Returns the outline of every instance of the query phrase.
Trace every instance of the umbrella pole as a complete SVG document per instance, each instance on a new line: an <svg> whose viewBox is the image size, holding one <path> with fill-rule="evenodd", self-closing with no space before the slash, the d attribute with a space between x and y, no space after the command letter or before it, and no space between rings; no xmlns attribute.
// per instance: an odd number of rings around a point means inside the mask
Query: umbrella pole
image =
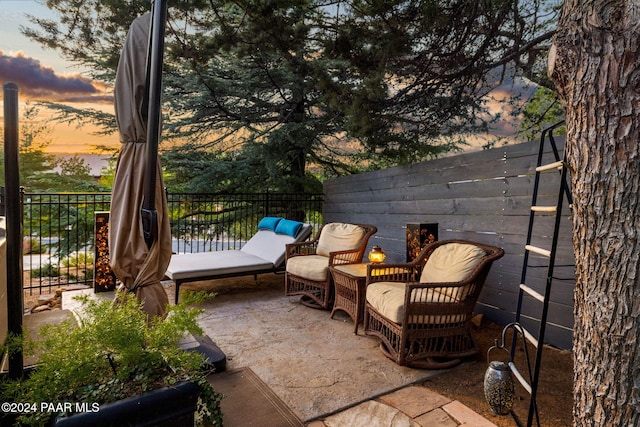
<svg viewBox="0 0 640 427"><path fill-rule="evenodd" d="M164 40L167 11L167 0L153 0L152 11L149 54L147 60L148 104L147 133L147 161L144 184L144 197L141 212L143 229L145 241L149 249L157 237L158 230L157 213L155 207L156 172L158 163L158 147L161 131L162 74L164 51Z"/></svg>
<svg viewBox="0 0 640 427"><path fill-rule="evenodd" d="M5 139L4 143L5 159L5 187L6 243L6 268L8 317L7 322L9 336L22 337L23 309L23 288L22 269L23 265L22 252L22 219L20 203L19 174L19 151L18 124L18 86L12 82L6 82L4 86L4 105ZM23 365L23 354L20 346L15 351L11 351L9 355L9 377L14 378L22 377Z"/></svg>

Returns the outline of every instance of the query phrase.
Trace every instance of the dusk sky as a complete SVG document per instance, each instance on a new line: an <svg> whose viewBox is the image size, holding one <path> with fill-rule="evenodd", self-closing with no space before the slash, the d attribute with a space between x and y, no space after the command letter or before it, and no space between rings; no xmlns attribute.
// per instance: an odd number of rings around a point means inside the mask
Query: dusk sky
<svg viewBox="0 0 640 427"><path fill-rule="evenodd" d="M54 51L44 49L21 34L19 26L31 26L25 15L29 14L45 18L54 16L51 11L41 4L39 0L0 0L0 66L0 83L11 81L18 85L20 102L29 101L45 100L68 104L78 108L90 107L113 113L113 103L110 89L100 82L92 81L73 65L66 62ZM97 137L92 134L92 129L61 124L54 127L53 141L48 151L52 153L86 153L91 151L94 145L102 144L118 147L118 134L107 137ZM46 110L42 110L43 119L46 115Z"/></svg>

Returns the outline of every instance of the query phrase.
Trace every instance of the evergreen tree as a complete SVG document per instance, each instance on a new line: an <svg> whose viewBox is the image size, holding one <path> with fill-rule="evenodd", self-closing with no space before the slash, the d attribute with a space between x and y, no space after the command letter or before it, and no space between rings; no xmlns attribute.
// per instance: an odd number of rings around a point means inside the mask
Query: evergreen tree
<svg viewBox="0 0 640 427"><path fill-rule="evenodd" d="M200 189L203 176L208 176L209 188L230 191L272 189L298 191L315 185L316 176L331 176L423 160L462 146L465 134L486 128L488 121L483 96L500 82L502 69L513 69L530 78L538 78L552 32L549 28L555 17L555 2L495 1L325 1L311 0L255 1L187 0L170 3L165 60L165 138L176 137L188 145L178 145L163 161L166 167L201 171L192 183ZM147 0L72 1L50 0L46 4L59 14L60 21L31 19L41 30L25 29L25 35L61 52L65 58L92 70L93 77L112 81L125 34L132 19L148 10Z"/></svg>
<svg viewBox="0 0 640 427"><path fill-rule="evenodd" d="M53 170L55 166L55 156L48 154L45 150L51 143L52 127L45 121L38 120L39 109L28 102L20 122L19 147L20 184L28 191L41 191L51 189L56 181L56 175Z"/></svg>
<svg viewBox="0 0 640 427"><path fill-rule="evenodd" d="M59 169L59 174L60 178L67 190L75 191L77 192L107 190L108 188L97 182L91 174L91 168L82 158L77 155L75 155L69 158L64 158L56 159L55 164L57 169Z"/></svg>
<svg viewBox="0 0 640 427"><path fill-rule="evenodd" d="M52 137L53 129L50 121L40 118L40 109L27 101L25 109L19 122L19 163L20 185L28 192L90 191L96 191L105 190L105 187L96 184L90 174L90 169L83 159L76 156L68 160L57 159L55 155L46 152L48 147L53 141ZM0 185L4 185L4 156L2 156L2 172L0 176ZM61 171L55 171L57 166Z"/></svg>
<svg viewBox="0 0 640 427"><path fill-rule="evenodd" d="M531 99L527 102L523 111L523 119L520 126L519 135L520 139L524 141L530 141L537 140L543 130L563 120L564 115L562 107L557 98L555 91L549 89L545 87L539 87L536 91ZM554 135L562 135L566 133L566 127L562 126L554 130Z"/></svg>

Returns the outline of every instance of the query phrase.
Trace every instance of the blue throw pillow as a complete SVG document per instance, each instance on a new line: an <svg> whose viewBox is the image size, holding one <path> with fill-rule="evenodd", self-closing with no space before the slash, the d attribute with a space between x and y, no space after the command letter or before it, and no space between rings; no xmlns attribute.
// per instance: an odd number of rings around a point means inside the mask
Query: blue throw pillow
<svg viewBox="0 0 640 427"><path fill-rule="evenodd" d="M275 231L278 234L285 234L290 236L295 237L304 224L297 221L282 219L277 225Z"/></svg>
<svg viewBox="0 0 640 427"><path fill-rule="evenodd" d="M266 217L262 218L258 225L258 230L267 230L276 231L276 227L282 219L283 218L275 217Z"/></svg>

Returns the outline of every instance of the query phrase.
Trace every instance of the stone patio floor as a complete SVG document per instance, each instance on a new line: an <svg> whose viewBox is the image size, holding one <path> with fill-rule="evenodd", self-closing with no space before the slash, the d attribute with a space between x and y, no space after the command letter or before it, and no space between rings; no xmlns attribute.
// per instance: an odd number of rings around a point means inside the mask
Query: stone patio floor
<svg viewBox="0 0 640 427"><path fill-rule="evenodd" d="M350 408L319 421L313 421L305 425L309 427L454 427L460 426L467 427L496 427L494 423L489 421L458 401L449 399L424 387L416 386L410 386Z"/></svg>
<svg viewBox="0 0 640 427"><path fill-rule="evenodd" d="M311 421L305 424L306 427L458 427L496 427L496 425L456 400L452 400L428 389L417 385L409 385L400 389L364 402L318 420Z"/></svg>

